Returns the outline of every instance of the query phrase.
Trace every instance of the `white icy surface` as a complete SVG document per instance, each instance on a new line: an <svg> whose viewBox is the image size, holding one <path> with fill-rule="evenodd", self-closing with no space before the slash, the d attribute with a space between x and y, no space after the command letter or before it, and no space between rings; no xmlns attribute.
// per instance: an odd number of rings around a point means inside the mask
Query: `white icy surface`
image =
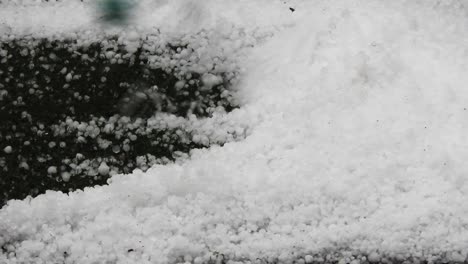
<svg viewBox="0 0 468 264"><path fill-rule="evenodd" d="M257 258L288 263L296 259L311 261L328 252L338 252L344 260L360 253L375 262L382 256L399 259L413 257L431 261L441 256L452 261L465 261L468 251L468 162L468 89L468 16L464 1L326 1L204 1L142 1L135 23L147 28L165 26L178 34L188 30L229 30L234 27L274 33L272 38L257 44L240 62L244 70L238 87L242 108L224 115L223 120L250 125L246 140L194 151L190 159L132 174L114 176L109 186L102 186L66 194L50 192L33 199L12 202L0 210L0 244L5 244L7 252L0 256L0 262L57 263L66 256L66 263L145 263L206 262L218 252L233 260L254 262ZM18 22L15 16L21 16L8 9L0 11L0 17L13 31L43 28L49 33L73 30L75 25L57 14L56 21ZM77 9L76 17L83 25L91 21L85 13L86 4L64 2L56 4L39 4L23 7L30 12ZM297 9L293 14L288 10L289 5Z"/></svg>

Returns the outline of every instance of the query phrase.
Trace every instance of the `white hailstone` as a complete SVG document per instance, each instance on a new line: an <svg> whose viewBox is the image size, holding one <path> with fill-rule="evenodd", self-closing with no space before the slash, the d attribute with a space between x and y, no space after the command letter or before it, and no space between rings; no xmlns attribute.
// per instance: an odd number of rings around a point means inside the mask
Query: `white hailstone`
<svg viewBox="0 0 468 264"><path fill-rule="evenodd" d="M175 135L176 134L180 137L182 137L183 133L180 129L178 129L175 131Z"/></svg>
<svg viewBox="0 0 468 264"><path fill-rule="evenodd" d="M89 167L86 168L87 172L88 177L89 176L97 176L98 175L98 171L95 168ZM93 179L97 180L97 178L96 177Z"/></svg>
<svg viewBox="0 0 468 264"><path fill-rule="evenodd" d="M466 259L466 257L462 254L458 252L453 252L450 259L455 262L460 263L464 262Z"/></svg>
<svg viewBox="0 0 468 264"><path fill-rule="evenodd" d="M63 172L61 175L61 176L63 180L63 181L68 182L70 180L71 174L68 172Z"/></svg>
<svg viewBox="0 0 468 264"><path fill-rule="evenodd" d="M378 253L376 252L372 252L372 253L368 255L368 260L371 262L376 263L374 262L378 262L380 261L380 257Z"/></svg>
<svg viewBox="0 0 468 264"><path fill-rule="evenodd" d="M48 174L53 174L57 173L57 167L54 166L50 166L47 170Z"/></svg>
<svg viewBox="0 0 468 264"><path fill-rule="evenodd" d="M82 170L83 169L87 169L90 165L90 160L86 159L88 160L84 160L81 164L80 162L79 166Z"/></svg>
<svg viewBox="0 0 468 264"><path fill-rule="evenodd" d="M305 258L305 262L308 263L312 263L313 261L313 257L310 255L306 255Z"/></svg>
<svg viewBox="0 0 468 264"><path fill-rule="evenodd" d="M90 125L86 127L85 132L85 136L89 136L93 134L92 131L93 133L94 127Z"/></svg>
<svg viewBox="0 0 468 264"><path fill-rule="evenodd" d="M61 74L65 74L67 72L67 68L65 66L60 72Z"/></svg>
<svg viewBox="0 0 468 264"><path fill-rule="evenodd" d="M66 81L69 82L71 81L73 77L71 73L68 73L66 76Z"/></svg>
<svg viewBox="0 0 468 264"><path fill-rule="evenodd" d="M135 41L139 40L140 36L139 35L136 31L132 31L127 34L127 39L131 41Z"/></svg>
<svg viewBox="0 0 468 264"><path fill-rule="evenodd" d="M147 95L145 93L141 92L136 92L138 93L135 93L136 98L142 100L147 99Z"/></svg>
<svg viewBox="0 0 468 264"><path fill-rule="evenodd" d="M184 80L179 80L181 81L176 82L175 86L176 90L181 90L183 87L184 89L184 87L186 83Z"/></svg>
<svg viewBox="0 0 468 264"><path fill-rule="evenodd" d="M112 147L112 151L115 153L119 153L120 151L120 146L119 145L115 145Z"/></svg>
<svg viewBox="0 0 468 264"><path fill-rule="evenodd" d="M57 59L57 55L53 53L50 53L49 56L50 59L55 60Z"/></svg>
<svg viewBox="0 0 468 264"><path fill-rule="evenodd" d="M99 165L98 172L103 176L105 176L109 174L110 169L105 162L101 162L101 165Z"/></svg>
<svg viewBox="0 0 468 264"><path fill-rule="evenodd" d="M190 51L187 49L183 49L180 53L180 57L184 58L190 55Z"/></svg>
<svg viewBox="0 0 468 264"><path fill-rule="evenodd" d="M87 54L83 54L81 57L81 59L87 61L85 60L89 60L89 56Z"/></svg>
<svg viewBox="0 0 468 264"><path fill-rule="evenodd" d="M12 151L13 150L11 146L8 146L3 149L5 153L10 154Z"/></svg>
<svg viewBox="0 0 468 264"><path fill-rule="evenodd" d="M106 55L105 55L107 59L111 59L115 54L115 52L111 51L106 52Z"/></svg>
<svg viewBox="0 0 468 264"><path fill-rule="evenodd" d="M136 158L136 162L138 166L146 164L147 160L145 156L139 156Z"/></svg>
<svg viewBox="0 0 468 264"><path fill-rule="evenodd" d="M56 145L57 144L53 141L52 141L48 143L49 148L54 148Z"/></svg>
<svg viewBox="0 0 468 264"><path fill-rule="evenodd" d="M24 48L26 49L24 49L19 53L23 56L27 56L29 54L28 49Z"/></svg>
<svg viewBox="0 0 468 264"><path fill-rule="evenodd" d="M112 143L111 141L100 138L97 139L98 144L101 149L107 149Z"/></svg>
<svg viewBox="0 0 468 264"><path fill-rule="evenodd" d="M26 170L30 170L28 169L30 168L27 162L24 161L20 163L19 167Z"/></svg>
<svg viewBox="0 0 468 264"><path fill-rule="evenodd" d="M189 262L187 263L191 263L193 259L192 256L188 255L185 255L184 257L184 261Z"/></svg>
<svg viewBox="0 0 468 264"><path fill-rule="evenodd" d="M123 150L126 152L130 151L130 146L128 144L124 144L126 145L123 145Z"/></svg>
<svg viewBox="0 0 468 264"><path fill-rule="evenodd" d="M119 121L123 124L126 124L130 122L130 118L126 116L122 116L124 117L121 117Z"/></svg>
<svg viewBox="0 0 468 264"><path fill-rule="evenodd" d="M107 123L104 127L103 130L104 133L110 134L114 129L114 125L112 124Z"/></svg>
<svg viewBox="0 0 468 264"><path fill-rule="evenodd" d="M222 78L213 74L209 73L202 75L202 77L203 89L208 90L212 89L213 87L222 83L223 82Z"/></svg>
<svg viewBox="0 0 468 264"><path fill-rule="evenodd" d="M5 97L8 95L8 91L4 90L0 90L0 101L4 99L2 98Z"/></svg>
<svg viewBox="0 0 468 264"><path fill-rule="evenodd" d="M21 114L21 118L24 119L28 118L29 117L31 116L25 111L24 110Z"/></svg>
<svg viewBox="0 0 468 264"><path fill-rule="evenodd" d="M6 250L9 252L12 252L16 250L14 249L16 249L14 245L10 244L6 246Z"/></svg>
<svg viewBox="0 0 468 264"><path fill-rule="evenodd" d="M126 43L125 48L128 53L128 54L132 54L136 52L138 50L139 46L139 42L137 41L131 41Z"/></svg>
<svg viewBox="0 0 468 264"><path fill-rule="evenodd" d="M91 131L90 136L93 138L97 137L100 133L100 129L97 127L93 127L95 128Z"/></svg>
<svg viewBox="0 0 468 264"><path fill-rule="evenodd" d="M65 148L66 147L66 143L62 141L61 143L60 141L60 146L61 148Z"/></svg>

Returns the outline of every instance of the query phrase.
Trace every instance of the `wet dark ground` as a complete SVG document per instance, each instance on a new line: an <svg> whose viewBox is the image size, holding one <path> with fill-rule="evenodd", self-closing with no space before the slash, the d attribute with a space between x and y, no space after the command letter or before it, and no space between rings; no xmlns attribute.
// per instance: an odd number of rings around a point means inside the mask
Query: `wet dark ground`
<svg viewBox="0 0 468 264"><path fill-rule="evenodd" d="M177 77L174 70L149 67L145 52L141 49L130 55L117 41L116 37L105 40L109 43L105 48L99 41L79 48L74 40L24 39L15 39L0 43L0 206L10 199L22 199L29 195L36 196L48 190L55 190L66 192L90 186L105 184L108 178L115 173L128 173L137 168L144 170L157 163L166 163L174 160L174 153L188 153L191 149L204 147L192 141L190 132L183 129L171 129L146 122L149 118L159 113L168 113L183 117L193 114L199 117L210 116L210 109L220 106L229 111L236 107L222 94L228 87L226 82L209 89L201 89L201 76L195 73ZM175 52L180 46L168 44L168 50ZM175 84L182 79L184 84L183 88ZM110 49L113 53L112 58L105 55Z"/></svg>

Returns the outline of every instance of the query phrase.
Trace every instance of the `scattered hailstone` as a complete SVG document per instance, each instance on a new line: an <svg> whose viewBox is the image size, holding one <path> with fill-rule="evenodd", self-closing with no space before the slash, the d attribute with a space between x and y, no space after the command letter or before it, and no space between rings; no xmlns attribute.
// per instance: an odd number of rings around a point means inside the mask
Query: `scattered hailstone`
<svg viewBox="0 0 468 264"><path fill-rule="evenodd" d="M118 153L120 152L120 146L119 145L115 145L112 147L112 151L117 154Z"/></svg>
<svg viewBox="0 0 468 264"><path fill-rule="evenodd" d="M123 146L123 150L126 152L130 151L130 146L126 144L124 145Z"/></svg>
<svg viewBox="0 0 468 264"><path fill-rule="evenodd" d="M28 49L25 48L19 53L23 56L27 56L29 53Z"/></svg>
<svg viewBox="0 0 468 264"><path fill-rule="evenodd" d="M98 170L99 174L105 176L109 174L110 169L108 165L104 162L102 162L99 167Z"/></svg>
<svg viewBox="0 0 468 264"><path fill-rule="evenodd" d="M61 175L61 176L63 180L63 181L68 182L70 180L71 174L68 172L63 172Z"/></svg>
<svg viewBox="0 0 468 264"><path fill-rule="evenodd" d="M57 172L57 167L53 166L50 166L47 171L49 175L50 174L56 174Z"/></svg>
<svg viewBox="0 0 468 264"><path fill-rule="evenodd" d="M12 147L10 146L8 146L3 149L5 153L10 154L12 151Z"/></svg>
<svg viewBox="0 0 468 264"><path fill-rule="evenodd" d="M221 84L223 81L221 77L210 73L207 73L202 76L203 89L206 90L210 90L215 86Z"/></svg>
<svg viewBox="0 0 468 264"><path fill-rule="evenodd" d="M24 161L20 163L19 167L26 170L30 170L28 169L30 168L27 162Z"/></svg>
<svg viewBox="0 0 468 264"><path fill-rule="evenodd" d="M193 264L202 264L203 263L203 259L200 257L196 257L193 262L195 263Z"/></svg>
<svg viewBox="0 0 468 264"><path fill-rule="evenodd" d="M68 73L66 76L66 81L69 82L71 81L73 77L71 73Z"/></svg>
<svg viewBox="0 0 468 264"><path fill-rule="evenodd" d="M371 262L378 262L380 261L380 257L378 253L376 252L371 252L373 253L369 254L368 259Z"/></svg>
<svg viewBox="0 0 468 264"><path fill-rule="evenodd" d="M131 41L136 41L140 39L140 35L134 30L132 31L130 31L127 35L127 39Z"/></svg>
<svg viewBox="0 0 468 264"><path fill-rule="evenodd" d="M183 87L184 89L184 87L186 83L184 80L178 80L180 81L176 82L175 87L177 90L181 90Z"/></svg>

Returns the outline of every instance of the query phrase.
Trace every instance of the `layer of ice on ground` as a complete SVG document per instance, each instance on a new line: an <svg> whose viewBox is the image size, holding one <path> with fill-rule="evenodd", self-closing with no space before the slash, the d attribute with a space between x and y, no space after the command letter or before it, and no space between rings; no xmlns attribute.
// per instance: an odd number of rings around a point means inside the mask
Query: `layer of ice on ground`
<svg viewBox="0 0 468 264"><path fill-rule="evenodd" d="M365 256L373 262L383 258L464 261L468 253L468 210L464 203L468 197L467 167L465 159L468 154L468 94L466 90L468 53L468 20L463 1L370 1L298 1L294 2L240 1L211 1L201 4L194 1L146 1L146 5L161 4L160 12L173 19L168 25L176 25L205 12L200 27L215 29L217 20L226 18L239 27L284 28L270 40L255 47L242 63L245 71L239 86L242 108L225 115L227 119L248 121L252 130L246 140L204 150L193 151L191 159L181 163L157 166L145 173L114 176L109 186L90 188L67 195L53 192L26 201L12 201L0 211L0 242L4 249L0 262L58 262L62 259L72 262L163 263L187 262L202 263L219 256L238 261L319 261L328 256L350 261L357 256ZM185 5L190 7L179 20L171 14ZM278 14L288 14L291 18L274 20ZM154 15L150 9L145 17L150 19ZM294 5L296 12L289 11L289 5Z"/></svg>

